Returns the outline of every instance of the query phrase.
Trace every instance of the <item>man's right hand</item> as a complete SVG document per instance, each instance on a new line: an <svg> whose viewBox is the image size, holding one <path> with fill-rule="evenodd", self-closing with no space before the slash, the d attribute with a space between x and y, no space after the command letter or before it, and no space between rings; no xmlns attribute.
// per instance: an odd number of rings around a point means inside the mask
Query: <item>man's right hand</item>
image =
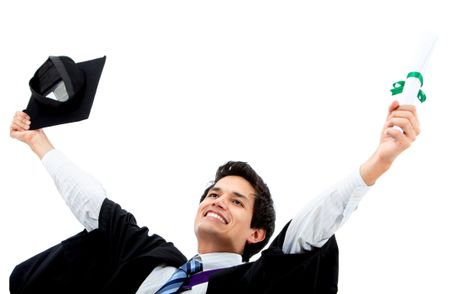
<svg viewBox="0 0 450 294"><path fill-rule="evenodd" d="M11 124L10 131L10 136L16 139L25 143L37 154L41 160L46 153L54 148L42 129L34 130L29 130L31 122L30 118L25 112L17 111L14 116Z"/></svg>

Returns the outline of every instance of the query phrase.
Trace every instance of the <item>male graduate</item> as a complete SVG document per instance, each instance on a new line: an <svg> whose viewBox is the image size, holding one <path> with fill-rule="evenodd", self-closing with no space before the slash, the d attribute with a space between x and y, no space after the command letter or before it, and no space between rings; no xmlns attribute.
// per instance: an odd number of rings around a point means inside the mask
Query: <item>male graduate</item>
<svg viewBox="0 0 450 294"><path fill-rule="evenodd" d="M288 293L336 293L338 281L338 249L334 235L355 209L364 195L380 176L388 170L396 158L413 143L420 131L415 107L410 105L400 105L395 100L390 106L377 148L373 154L349 176L316 197L314 201L292 218L264 251L256 261L249 262L249 258L260 251L270 239L274 230L275 216L272 200L268 187L258 174L245 162L227 162L217 170L215 179L202 196L195 219L195 230L199 253L189 260L171 243L138 224L132 215L108 198L100 183L75 165L53 146L42 129L30 130L31 117L22 111L14 115L10 130L11 137L26 143L41 160L45 168L53 179L60 193L85 230L78 234L16 266L10 278L10 293Z"/></svg>

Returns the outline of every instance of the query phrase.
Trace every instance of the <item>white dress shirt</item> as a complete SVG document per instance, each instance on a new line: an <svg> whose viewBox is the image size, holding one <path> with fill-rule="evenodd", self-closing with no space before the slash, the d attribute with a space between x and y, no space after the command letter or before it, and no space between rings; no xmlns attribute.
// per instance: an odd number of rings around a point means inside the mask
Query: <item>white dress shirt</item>
<svg viewBox="0 0 450 294"><path fill-rule="evenodd" d="M242 256L236 253L217 252L219 253L214 253L200 254L198 255L202 262L203 271L225 268L242 264ZM177 269L175 267L165 266L157 266L141 285L136 294L141 294L154 293L161 288ZM206 293L208 283L201 283L193 286L191 290L188 290L182 293Z"/></svg>
<svg viewBox="0 0 450 294"><path fill-rule="evenodd" d="M305 250L310 250L314 247L322 247L327 241L346 221L351 214L357 207L360 201L369 188L362 179L358 169L338 183L319 195L293 218L288 228L283 245L283 253L299 253ZM53 149L43 157L42 162L54 181L59 192L78 220L89 231L98 228L99 213L103 202L107 196L101 184L94 178L80 169L57 150ZM240 254L230 253L210 253L199 255L202 260L204 270L223 268L241 264L242 260ZM171 276L176 268L168 266L157 266L141 285L137 293L155 293ZM194 286L191 290L185 292L195 294L206 293L207 283Z"/></svg>

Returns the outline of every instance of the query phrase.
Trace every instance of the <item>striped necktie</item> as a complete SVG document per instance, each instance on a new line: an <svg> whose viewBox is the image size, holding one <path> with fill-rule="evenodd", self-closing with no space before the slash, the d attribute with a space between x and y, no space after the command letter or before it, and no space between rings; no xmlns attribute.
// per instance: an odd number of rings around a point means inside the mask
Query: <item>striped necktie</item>
<svg viewBox="0 0 450 294"><path fill-rule="evenodd" d="M176 293L181 287L187 278L196 273L202 271L202 265L201 261L193 258L187 262L177 269L171 277L155 294L169 294Z"/></svg>

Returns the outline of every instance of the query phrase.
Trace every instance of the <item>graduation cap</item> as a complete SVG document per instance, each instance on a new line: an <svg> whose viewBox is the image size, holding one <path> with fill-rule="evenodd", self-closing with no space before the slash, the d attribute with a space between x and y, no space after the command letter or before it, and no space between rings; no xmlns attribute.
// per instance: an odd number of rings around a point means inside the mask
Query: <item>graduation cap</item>
<svg viewBox="0 0 450 294"><path fill-rule="evenodd" d="M96 91L105 62L106 56L92 60L76 63L69 57L64 56L50 56L38 69L29 82L31 93L31 97L25 111L31 118L30 130L61 124L88 119Z"/></svg>

